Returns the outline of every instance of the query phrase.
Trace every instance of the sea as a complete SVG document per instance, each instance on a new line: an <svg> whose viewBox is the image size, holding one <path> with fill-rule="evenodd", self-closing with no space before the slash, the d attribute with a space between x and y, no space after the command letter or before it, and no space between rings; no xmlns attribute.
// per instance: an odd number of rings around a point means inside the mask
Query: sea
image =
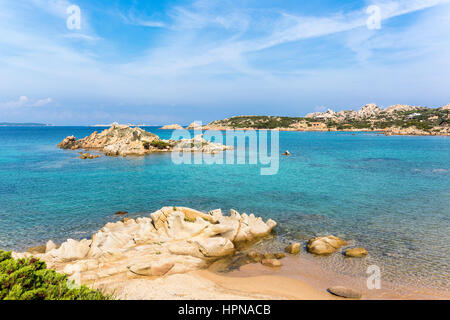
<svg viewBox="0 0 450 320"><path fill-rule="evenodd" d="M70 134L81 138L104 128L48 126L44 127L0 127L0 249L21 251L33 246L44 244L50 239L60 243L68 238L77 239L88 238L105 224L120 219L113 213L126 210L133 217L146 216L164 206L185 206L204 211L220 208L226 213L231 209L275 220L278 224L269 245L282 247L291 241L299 241L304 245L310 237L332 234L348 240L351 247L365 247L369 252L368 258L349 261L339 252L328 257L314 257L305 253L301 258L314 259L341 274L363 274L366 267L373 265L381 267L383 280L411 285L449 290L450 268L450 138L435 136L385 136L381 134L360 132L279 132L279 153L289 149L291 156L279 158L279 171L272 175L261 175L262 164L176 164L169 153L157 153L142 157L102 157L90 160L80 160L77 151L58 149L57 144ZM156 127L142 127L166 140L171 137L172 130L160 130Z"/></svg>

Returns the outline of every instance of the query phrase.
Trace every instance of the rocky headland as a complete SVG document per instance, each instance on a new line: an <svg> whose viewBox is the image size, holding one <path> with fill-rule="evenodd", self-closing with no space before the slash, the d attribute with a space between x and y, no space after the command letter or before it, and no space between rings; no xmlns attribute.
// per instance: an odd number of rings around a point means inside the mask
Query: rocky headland
<svg viewBox="0 0 450 320"><path fill-rule="evenodd" d="M176 151L213 153L231 149L233 147L215 143L209 142L203 139L202 135L198 135L191 139L173 140L165 140L161 139L156 135L146 131L138 127L132 127L125 125L113 124L111 127L99 133L95 130L91 135L81 139L77 139L73 136L66 137L58 146L63 149L77 150L78 149L102 151L106 156L129 156L127 155L141 156L156 152L169 152Z"/></svg>
<svg viewBox="0 0 450 320"><path fill-rule="evenodd" d="M217 120L201 127L194 123L189 126L188 129L219 130L232 130L236 129L241 130L268 130L277 129L281 131L360 131L379 132L388 135L439 135L450 136L450 104L440 108L430 108L418 106L400 105L394 105L384 109L374 104L368 104L356 111L352 110L348 110L336 112L330 109L324 112L317 112L308 114L304 117L251 116L237 116L222 120Z"/></svg>

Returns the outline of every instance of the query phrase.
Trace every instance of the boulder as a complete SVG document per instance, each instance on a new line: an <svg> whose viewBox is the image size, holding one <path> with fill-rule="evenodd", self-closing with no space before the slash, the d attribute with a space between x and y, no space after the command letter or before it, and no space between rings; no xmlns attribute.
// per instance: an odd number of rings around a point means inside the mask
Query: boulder
<svg viewBox="0 0 450 320"><path fill-rule="evenodd" d="M115 212L114 215L126 215L129 213L126 211L117 211L119 212Z"/></svg>
<svg viewBox="0 0 450 320"><path fill-rule="evenodd" d="M346 241L334 236L330 235L331 236L319 237L313 238L308 241L307 246L307 251L314 254L321 255L327 255L335 252L344 245L348 245Z"/></svg>
<svg viewBox="0 0 450 320"><path fill-rule="evenodd" d="M247 253L247 258L253 263L259 263L264 259L264 255L262 253L255 251L249 251L251 252Z"/></svg>
<svg viewBox="0 0 450 320"><path fill-rule="evenodd" d="M58 249L54 249L48 252L48 254L56 258L57 261L66 262L75 260L79 260L85 258L90 248L91 240L84 239L80 241L76 241L72 239L68 239L67 241L62 244Z"/></svg>
<svg viewBox="0 0 450 320"><path fill-rule="evenodd" d="M286 257L286 254L284 253L279 252L281 253L275 253L274 255L276 259L282 259Z"/></svg>
<svg viewBox="0 0 450 320"><path fill-rule="evenodd" d="M277 267L281 267L282 265L282 264L279 260L275 259L263 259L261 262L262 265L274 268Z"/></svg>
<svg viewBox="0 0 450 320"><path fill-rule="evenodd" d="M296 254L300 253L301 247L300 243L295 242L288 245L285 249L286 252L290 254Z"/></svg>
<svg viewBox="0 0 450 320"><path fill-rule="evenodd" d="M347 249L344 254L348 257L365 257L368 253L368 251L366 249L362 248L350 248L352 249Z"/></svg>
<svg viewBox="0 0 450 320"><path fill-rule="evenodd" d="M51 251L52 250L57 248L57 245L51 240L49 240L46 244L45 253L47 253Z"/></svg>
<svg viewBox="0 0 450 320"><path fill-rule="evenodd" d="M360 299L362 296L363 295L359 292L353 289L348 288L341 286L337 286L329 288L328 289L327 291L334 295L341 297L353 299Z"/></svg>

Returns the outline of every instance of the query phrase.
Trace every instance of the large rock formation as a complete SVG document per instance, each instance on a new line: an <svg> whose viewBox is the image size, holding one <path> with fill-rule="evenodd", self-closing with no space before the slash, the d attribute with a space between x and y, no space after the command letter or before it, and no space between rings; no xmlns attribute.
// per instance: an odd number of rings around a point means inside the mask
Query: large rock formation
<svg viewBox="0 0 450 320"><path fill-rule="evenodd" d="M100 133L94 132L89 136L78 140L73 136L66 137L58 146L63 149L77 150L76 149L96 150L104 152L108 156L126 156L131 155L142 156L154 152L168 152L172 151L197 152L214 152L232 149L232 147L206 141L201 135L197 136L192 139L185 139L177 141L171 140L162 140L156 135L137 127L130 127L126 125L113 124L110 128L105 130Z"/></svg>
<svg viewBox="0 0 450 320"><path fill-rule="evenodd" d="M101 280L106 281L111 277L124 274L128 277L139 276L159 276L186 272L208 267L212 262L231 255L241 246L246 246L269 235L277 223L270 219L266 222L252 214L240 214L232 209L229 216L224 216L220 209L204 213L196 210L183 207L164 207L147 217L139 218L135 220L129 219L124 222L108 223L90 239L84 239L80 241L69 239L58 247L51 242L46 246L45 253L12 253L15 258L27 257L33 255L47 262L49 267L65 273L84 283Z"/></svg>

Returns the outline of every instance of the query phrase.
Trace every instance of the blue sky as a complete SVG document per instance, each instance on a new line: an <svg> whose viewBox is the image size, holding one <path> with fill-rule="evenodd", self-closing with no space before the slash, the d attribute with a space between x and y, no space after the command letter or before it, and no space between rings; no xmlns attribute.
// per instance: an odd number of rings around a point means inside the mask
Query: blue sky
<svg viewBox="0 0 450 320"><path fill-rule="evenodd" d="M313 111L355 109L372 102L385 107L396 103L439 107L450 103L450 0L352 0L347 1L259 0L223 1L131 0L0 0L0 121L24 122L28 121L67 125L120 122L156 125L171 123L187 124L195 120L206 122L235 115L258 114L301 116ZM69 16L66 8L76 4L81 10L81 29L69 29L66 22ZM372 5L378 6L381 17L381 29L367 28L367 20L372 16L365 11Z"/></svg>

